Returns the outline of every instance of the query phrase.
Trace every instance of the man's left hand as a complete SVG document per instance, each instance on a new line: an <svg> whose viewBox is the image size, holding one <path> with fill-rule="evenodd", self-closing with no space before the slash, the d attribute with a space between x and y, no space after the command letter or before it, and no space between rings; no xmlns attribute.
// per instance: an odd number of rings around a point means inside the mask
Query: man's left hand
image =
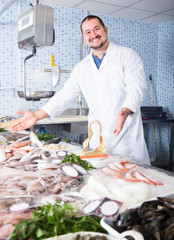
<svg viewBox="0 0 174 240"><path fill-rule="evenodd" d="M125 121L126 121L126 119L132 112L130 109L126 108L122 108L118 113L117 115L116 126L113 132L115 134L118 136L122 129Z"/></svg>

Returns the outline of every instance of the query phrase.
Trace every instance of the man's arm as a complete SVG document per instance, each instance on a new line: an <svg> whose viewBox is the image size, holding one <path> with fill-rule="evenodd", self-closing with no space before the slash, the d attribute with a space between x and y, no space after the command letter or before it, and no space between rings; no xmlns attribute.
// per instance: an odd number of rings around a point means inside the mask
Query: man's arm
<svg viewBox="0 0 174 240"><path fill-rule="evenodd" d="M114 134L118 135L122 129L125 122L127 118L131 113L139 111L139 109L144 99L146 91L146 80L142 61L141 59L135 51L131 50L128 54L127 53L123 59L123 64L125 68L124 73L125 80L126 86L126 91L127 93L123 103L122 104L121 108L122 108L117 114L116 126L114 130Z"/></svg>

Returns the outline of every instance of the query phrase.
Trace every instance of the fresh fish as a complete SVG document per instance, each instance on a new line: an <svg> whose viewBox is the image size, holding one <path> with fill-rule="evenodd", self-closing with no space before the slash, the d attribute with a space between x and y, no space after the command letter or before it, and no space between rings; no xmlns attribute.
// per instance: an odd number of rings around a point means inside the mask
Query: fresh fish
<svg viewBox="0 0 174 240"><path fill-rule="evenodd" d="M23 155L27 154L27 151L20 148L11 148L12 151L13 149L13 155L19 155L23 156Z"/></svg>
<svg viewBox="0 0 174 240"><path fill-rule="evenodd" d="M114 162L113 164L109 164L108 167L105 167L101 170L104 170L102 171L109 175L116 176L120 178L125 180L126 181L138 182L142 182L153 185L162 185L164 184L153 179L147 175L136 169L137 167L137 165L136 164L132 164L128 161L123 162L123 161L121 162Z"/></svg>
<svg viewBox="0 0 174 240"><path fill-rule="evenodd" d="M27 198L27 199L31 198L35 198L35 196L31 195L16 195L12 196L4 195L0 195L0 199L14 199Z"/></svg>
<svg viewBox="0 0 174 240"><path fill-rule="evenodd" d="M0 161L2 161L6 160L6 156L5 149L0 149Z"/></svg>
<svg viewBox="0 0 174 240"><path fill-rule="evenodd" d="M150 177L137 170L138 171L135 171L134 175L135 175L137 179L142 181L143 182L155 185L163 185L163 183L159 182L158 182Z"/></svg>
<svg viewBox="0 0 174 240"><path fill-rule="evenodd" d="M16 162L20 160L21 158L21 156L19 155L15 155L11 156L9 159L8 157L6 163L12 162L12 161Z"/></svg>
<svg viewBox="0 0 174 240"><path fill-rule="evenodd" d="M130 172L127 172L125 175L125 177L128 181L139 182L141 181L137 179L134 175L134 171Z"/></svg>
<svg viewBox="0 0 174 240"><path fill-rule="evenodd" d="M124 167L128 170L130 170L137 167L137 165L136 164L126 163L125 162Z"/></svg>
<svg viewBox="0 0 174 240"><path fill-rule="evenodd" d="M41 153L42 153L40 149L35 149L31 151L23 156L20 161L22 161L35 160L41 157Z"/></svg>
<svg viewBox="0 0 174 240"><path fill-rule="evenodd" d="M40 162L42 163L38 163L37 168L40 169L44 169L42 170L46 169L50 169L51 170L59 168L58 167L58 165L54 163L50 162L52 163L44 163Z"/></svg>
<svg viewBox="0 0 174 240"><path fill-rule="evenodd" d="M57 143L61 142L62 138L58 137L51 139L44 144L44 145L55 144L59 144Z"/></svg>
<svg viewBox="0 0 174 240"><path fill-rule="evenodd" d="M51 193L56 194L58 194L61 190L62 192L62 190L64 186L62 183L56 183L58 184L54 185L54 187L51 192Z"/></svg>
<svg viewBox="0 0 174 240"><path fill-rule="evenodd" d="M33 164L33 161L29 160L28 161L24 161L26 162L22 161L11 162L6 166L10 167L14 167L15 168L19 166L23 166L31 164ZM35 162L35 164L36 164L36 163Z"/></svg>
<svg viewBox="0 0 174 240"><path fill-rule="evenodd" d="M124 179L120 172L118 172L108 167L105 167L101 170L103 170L103 172L107 173L105 174L116 176L122 179Z"/></svg>
<svg viewBox="0 0 174 240"><path fill-rule="evenodd" d="M33 145L34 145L40 148L44 146L43 145L36 135L37 134L35 134L32 132L30 132L30 134L29 138Z"/></svg>
<svg viewBox="0 0 174 240"><path fill-rule="evenodd" d="M0 239L6 239L15 228L13 224L7 224L0 226ZM17 223L16 221L15 223Z"/></svg>
<svg viewBox="0 0 174 240"><path fill-rule="evenodd" d="M114 165L118 168L123 171L124 170L124 166L120 163L122 162L114 162Z"/></svg>
<svg viewBox="0 0 174 240"><path fill-rule="evenodd" d="M21 138L20 137L17 141L16 139L16 142L21 142L25 140L29 140L29 136L25 136Z"/></svg>
<svg viewBox="0 0 174 240"><path fill-rule="evenodd" d="M109 164L109 168L117 172L118 173L120 173L120 169L116 166L113 164Z"/></svg>
<svg viewBox="0 0 174 240"><path fill-rule="evenodd" d="M14 148L20 148L31 144L31 141L24 141L22 142L15 142L9 145L8 147L9 149Z"/></svg>
<svg viewBox="0 0 174 240"><path fill-rule="evenodd" d="M37 180L33 180L29 186L28 185L27 192L31 192L30 193L35 191L36 192L43 192L45 190L45 186L42 185L44 185L41 181Z"/></svg>
<svg viewBox="0 0 174 240"><path fill-rule="evenodd" d="M4 160L7 160L12 157L13 157L13 154L10 152L6 152L5 155L6 159Z"/></svg>
<svg viewBox="0 0 174 240"><path fill-rule="evenodd" d="M6 225L4 224L14 223L14 221L19 220L25 220L31 218L32 214L32 213L33 212L30 211L26 212L22 213L22 214L17 212L13 212L9 213L9 212L4 213L0 213L0 225Z"/></svg>
<svg viewBox="0 0 174 240"><path fill-rule="evenodd" d="M51 155L52 154L48 151L43 151L42 156L41 154L42 159L48 159Z"/></svg>

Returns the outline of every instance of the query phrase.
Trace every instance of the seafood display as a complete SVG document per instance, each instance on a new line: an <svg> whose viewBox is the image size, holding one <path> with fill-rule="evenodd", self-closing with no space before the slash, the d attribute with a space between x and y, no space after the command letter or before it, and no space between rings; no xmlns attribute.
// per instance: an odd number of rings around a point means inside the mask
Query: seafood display
<svg viewBox="0 0 174 240"><path fill-rule="evenodd" d="M122 161L118 162L110 163L108 167L104 167L103 170L106 174L112 175L125 180L125 181L142 182L149 184L156 185L163 185L163 183L157 181L151 177L146 174L141 172L136 165L137 164L131 164L130 161Z"/></svg>
<svg viewBox="0 0 174 240"><path fill-rule="evenodd" d="M19 223L19 220L26 220L31 218L33 210L48 203L55 204L58 200L67 203L72 203L75 208L83 209L89 201L107 197L113 205L115 200L122 202L121 211L146 201L154 197L161 196L166 193L170 192L174 192L173 181L173 177L153 169L143 167L132 163L130 157L120 158L116 156L101 155L101 158L90 158L88 163L88 157L84 158L80 156L82 152L82 146L76 145L61 141L59 138L48 143L39 140L33 132L16 133L5 132L0 134L0 173L1 177L0 182L0 239L6 239L14 228L13 224ZM93 160L97 162L97 168L90 164ZM109 213L105 211L105 216Z"/></svg>
<svg viewBox="0 0 174 240"><path fill-rule="evenodd" d="M128 207L133 206L150 198L151 198L151 190L149 185L142 183L125 183L123 180L119 179L113 181L113 180L109 179L102 174L101 173L97 173L89 177L87 184L85 184L80 191L81 196L85 199L89 201L101 198L107 197L118 201L123 202L122 209L124 209Z"/></svg>
<svg viewBox="0 0 174 240"><path fill-rule="evenodd" d="M24 219L31 218L31 212L37 207L45 204L48 202L53 203L57 200L62 200L65 202L72 202L79 206L85 201L79 197L64 197L65 192L79 191L83 185L82 176L88 172L82 167L75 164L71 167L79 174L75 178L67 174L61 162L64 157L71 154L75 147L63 142L59 142L60 150L49 150L49 144L47 149L45 144L39 141L34 134L19 136L15 141L11 138L5 138L3 133L5 139L4 144L0 144L0 172L1 176L0 183L0 228L0 239L5 239L11 233L14 228L13 224L18 222L19 220ZM78 146L75 151L78 152ZM72 168L70 172L72 173Z"/></svg>
<svg viewBox="0 0 174 240"><path fill-rule="evenodd" d="M134 164L130 160L124 159L120 160L120 158L112 156L107 159L111 162L106 166L97 171L97 170L89 177L87 182L83 188L80 191L81 196L85 199L89 201L100 198L107 197L118 201L123 202L122 209L123 210L134 206L150 199L154 197L161 196L170 192L174 192L173 177L163 172L157 171L156 169L152 169Z"/></svg>
<svg viewBox="0 0 174 240"><path fill-rule="evenodd" d="M0 213L0 239L6 239L9 235L14 229L14 224L17 224L19 220L25 220L30 219L32 215L32 211L27 211L22 213L20 212L12 212Z"/></svg>
<svg viewBox="0 0 174 240"><path fill-rule="evenodd" d="M149 201L144 202L140 207L134 208L129 209L121 213L120 214L116 220L117 221L113 221L112 226L116 231L121 232L132 229L137 231L141 233L144 237L145 240L170 240L174 239L174 198L164 197L158 197L157 199Z"/></svg>
<svg viewBox="0 0 174 240"><path fill-rule="evenodd" d="M98 233L106 233L106 231L100 224L101 217L93 216L86 215L72 207L72 205L68 204L61 204L58 202L54 204L47 204L37 208L33 213L32 218L28 220L24 221L20 221L19 225L16 225L14 230L10 239L15 240L22 239L20 240L31 239L45 239L51 237L62 235L70 233L74 233L88 231ZM66 240L69 239L67 236Z"/></svg>

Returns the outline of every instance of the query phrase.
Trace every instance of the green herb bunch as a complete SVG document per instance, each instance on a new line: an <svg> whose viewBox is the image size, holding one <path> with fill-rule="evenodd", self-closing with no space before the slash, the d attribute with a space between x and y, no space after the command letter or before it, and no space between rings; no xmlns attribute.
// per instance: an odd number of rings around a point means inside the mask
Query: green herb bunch
<svg viewBox="0 0 174 240"><path fill-rule="evenodd" d="M62 159L61 164L68 163L66 162L70 163L74 163L78 164L84 168L84 169L88 170L92 169L92 165L86 161L81 159L80 156L77 155L72 153L73 154L71 154L64 156L63 161Z"/></svg>
<svg viewBox="0 0 174 240"><path fill-rule="evenodd" d="M62 142L63 141L67 143L71 143L71 140L66 138L62 138Z"/></svg>
<svg viewBox="0 0 174 240"><path fill-rule="evenodd" d="M46 142L56 137L55 135L50 134L46 132L47 133L41 133L36 131L35 133L39 140L42 140ZM69 143L71 143L71 140L66 138L62 138L62 141Z"/></svg>
<svg viewBox="0 0 174 240"><path fill-rule="evenodd" d="M3 128L0 128L0 132L7 132L9 131Z"/></svg>
<svg viewBox="0 0 174 240"><path fill-rule="evenodd" d="M56 135L52 135L47 133L41 133L37 132L35 133L39 140L42 140L46 142L56 137L54 136Z"/></svg>
<svg viewBox="0 0 174 240"><path fill-rule="evenodd" d="M26 221L22 220L18 224L14 225L16 227L11 234L9 240L22 240L30 238L31 239L42 239L56 236L68 233L73 233L83 231L87 231L107 233L101 226L100 223L101 218L96 216L93 218L92 216L79 214L76 213L73 208L71 204L64 204L62 207L59 202L55 202L57 203L53 205L49 204L39 207L33 211L33 215L32 218Z"/></svg>

